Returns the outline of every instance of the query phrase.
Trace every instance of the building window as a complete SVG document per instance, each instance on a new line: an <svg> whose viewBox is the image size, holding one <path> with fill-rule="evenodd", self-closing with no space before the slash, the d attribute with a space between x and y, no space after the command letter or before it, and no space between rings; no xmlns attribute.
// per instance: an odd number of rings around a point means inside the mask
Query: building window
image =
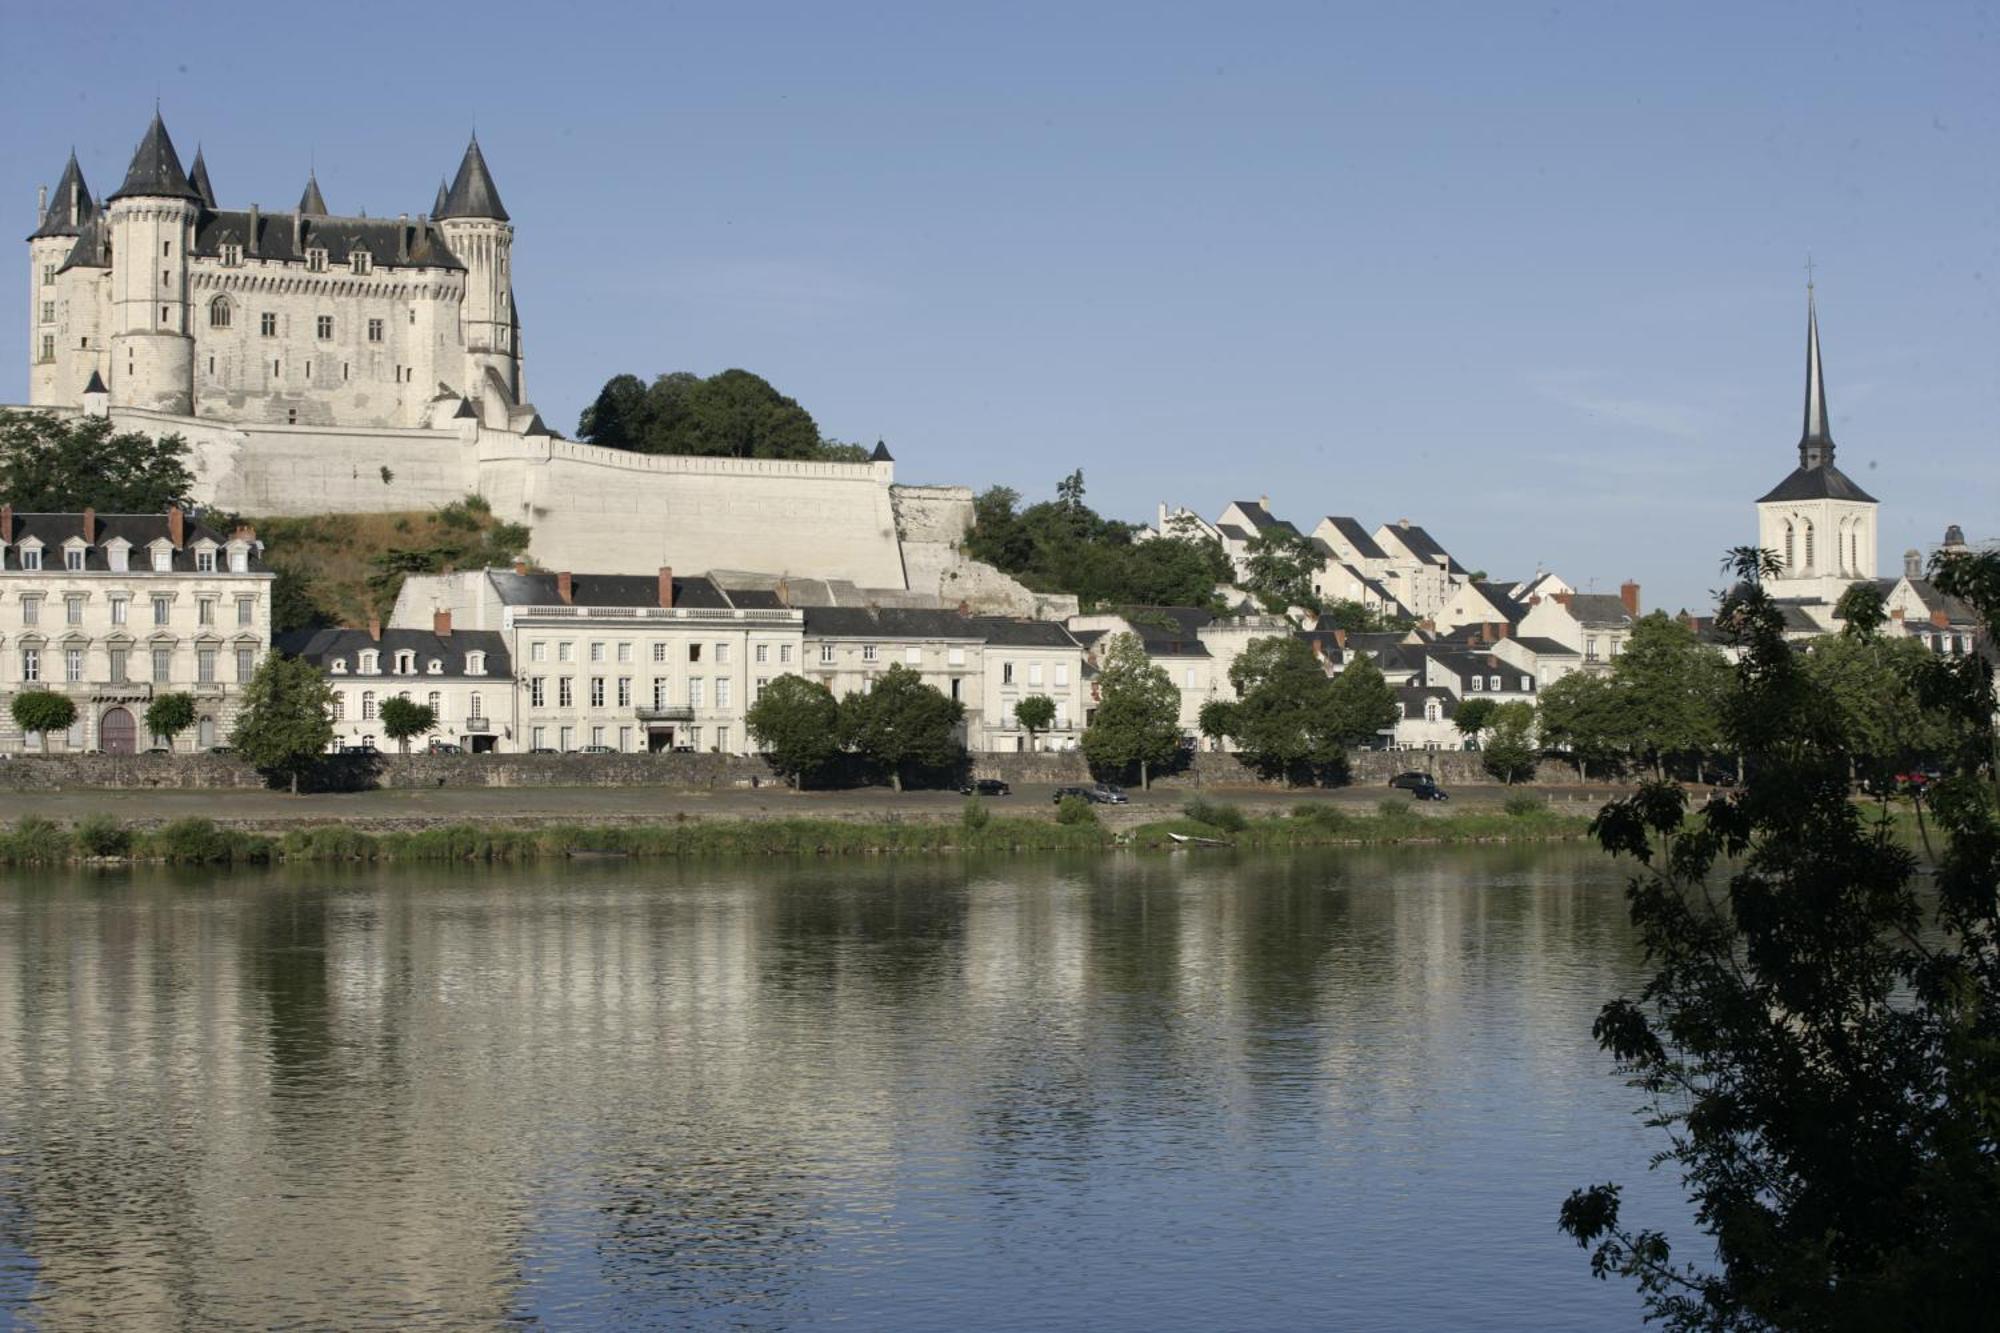
<svg viewBox="0 0 2000 1333"><path fill-rule="evenodd" d="M1014 663L1005 661L1002 665L1002 685L1009 685L1014 683Z"/></svg>
<svg viewBox="0 0 2000 1333"><path fill-rule="evenodd" d="M1477 675L1469 677L1469 690L1472 692L1481 692L1483 684L1483 678Z"/></svg>
<svg viewBox="0 0 2000 1333"><path fill-rule="evenodd" d="M603 748L605 739L606 729L602 726L592 726L590 734L592 747Z"/></svg>
<svg viewBox="0 0 2000 1333"><path fill-rule="evenodd" d="M334 318L329 315L318 315L316 319L316 335L319 340L330 340L334 333Z"/></svg>
<svg viewBox="0 0 2000 1333"><path fill-rule="evenodd" d="M384 321L378 318L372 318L367 321L367 340L372 343L382 343L384 336Z"/></svg>
<svg viewBox="0 0 2000 1333"><path fill-rule="evenodd" d="M547 657L546 651L547 643L540 641L530 643L530 659L534 662L545 662Z"/></svg>
<svg viewBox="0 0 2000 1333"><path fill-rule="evenodd" d="M592 677L589 681L589 707L594 708L604 708L606 698L605 687L605 677Z"/></svg>
<svg viewBox="0 0 2000 1333"><path fill-rule="evenodd" d="M567 663L573 660L573 644L566 641L557 644L557 661Z"/></svg>
<svg viewBox="0 0 2000 1333"><path fill-rule="evenodd" d="M171 648L153 648L151 652L151 678L154 683L169 683L171 676Z"/></svg>
<svg viewBox="0 0 2000 1333"><path fill-rule="evenodd" d="M1057 664L1054 668L1053 684L1057 687L1067 687L1069 683L1069 674L1067 664Z"/></svg>
<svg viewBox="0 0 2000 1333"><path fill-rule="evenodd" d="M215 598L197 598L197 624L204 626L212 626L215 622Z"/></svg>
<svg viewBox="0 0 2000 1333"><path fill-rule="evenodd" d="M240 627L251 627L254 623L254 597L239 597L236 602L237 610L236 624Z"/></svg>
<svg viewBox="0 0 2000 1333"><path fill-rule="evenodd" d="M832 643L823 643L820 647L820 661L823 665L835 663L835 649Z"/></svg>
<svg viewBox="0 0 2000 1333"><path fill-rule="evenodd" d="M108 566L112 572L129 572L129 546L121 544L108 545L105 549Z"/></svg>
<svg viewBox="0 0 2000 1333"><path fill-rule="evenodd" d="M878 661L878 649L876 644L864 644L861 649L861 660L865 663L872 663Z"/></svg>
<svg viewBox="0 0 2000 1333"><path fill-rule="evenodd" d="M345 718L345 697L343 693L336 691L331 695L330 710L330 720L336 723L342 723Z"/></svg>
<svg viewBox="0 0 2000 1333"><path fill-rule="evenodd" d="M210 648L197 649L197 683L211 684L216 682L217 650Z"/></svg>
<svg viewBox="0 0 2000 1333"><path fill-rule="evenodd" d="M42 335L40 349L40 359L45 362L53 360L55 355L55 335Z"/></svg>
<svg viewBox="0 0 2000 1333"><path fill-rule="evenodd" d="M538 752L547 749L546 742L546 728L538 726L531 729L531 749Z"/></svg>
<svg viewBox="0 0 2000 1333"><path fill-rule="evenodd" d="M416 670L416 653L412 650L398 650L394 656L394 673L401 675L414 674Z"/></svg>
<svg viewBox="0 0 2000 1333"><path fill-rule="evenodd" d="M113 648L108 651L109 675L110 683L123 684L127 683L128 651L121 648Z"/></svg>
<svg viewBox="0 0 2000 1333"><path fill-rule="evenodd" d="M754 704L760 697L769 684L769 677L759 676L753 680L753 690L751 700Z"/></svg>
<svg viewBox="0 0 2000 1333"><path fill-rule="evenodd" d="M442 719L442 708L441 693L437 691L430 691L427 696L427 705L436 719Z"/></svg>
<svg viewBox="0 0 2000 1333"><path fill-rule="evenodd" d="M669 686L670 682L664 678L655 678L652 682L652 708L656 711L664 710L668 706Z"/></svg>
<svg viewBox="0 0 2000 1333"><path fill-rule="evenodd" d="M698 643L689 643L688 648L687 660L691 663L699 663L702 659L702 645Z"/></svg>
<svg viewBox="0 0 2000 1333"><path fill-rule="evenodd" d="M725 642L715 644L714 661L718 664L727 664L731 661L730 644Z"/></svg>
<svg viewBox="0 0 2000 1333"><path fill-rule="evenodd" d="M632 677L619 677L617 682L616 707L626 708L631 706L632 694Z"/></svg>
<svg viewBox="0 0 2000 1333"><path fill-rule="evenodd" d="M704 695L704 679L699 677L691 677L688 682L687 698L689 708L696 709L703 707Z"/></svg>
<svg viewBox="0 0 2000 1333"><path fill-rule="evenodd" d="M34 596L24 596L21 601L22 624L31 626L40 624L39 606L41 598Z"/></svg>
<svg viewBox="0 0 2000 1333"><path fill-rule="evenodd" d="M1184 689L1193 690L1197 688L1197 668L1187 666L1184 670Z"/></svg>
<svg viewBox="0 0 2000 1333"><path fill-rule="evenodd" d="M540 708L545 705L545 677L537 676L529 678L529 700L531 707Z"/></svg>
<svg viewBox="0 0 2000 1333"><path fill-rule="evenodd" d="M84 597L80 595L67 595L65 599L65 620L68 625L80 625L83 620Z"/></svg>
<svg viewBox="0 0 2000 1333"><path fill-rule="evenodd" d="M209 324L212 329L225 329L231 327L233 314L231 302L227 296L218 296L209 303Z"/></svg>
<svg viewBox="0 0 2000 1333"><path fill-rule="evenodd" d="M38 571L42 569L42 552L39 547L31 546L24 546L20 552L22 568L27 571Z"/></svg>
<svg viewBox="0 0 2000 1333"><path fill-rule="evenodd" d="M1029 686L1040 687L1043 683L1043 669L1041 663L1031 663L1028 667L1028 682Z"/></svg>
<svg viewBox="0 0 2000 1333"><path fill-rule="evenodd" d="M914 644L905 648L904 660L907 665L920 666L922 662L922 649Z"/></svg>
<svg viewBox="0 0 2000 1333"><path fill-rule="evenodd" d="M219 248L219 257L222 264L228 267L239 266L242 262L243 251L241 245L232 242L222 244Z"/></svg>
<svg viewBox="0 0 2000 1333"><path fill-rule="evenodd" d="M788 644L779 644L779 660L780 664L789 664L792 660L792 645Z"/></svg>
<svg viewBox="0 0 2000 1333"><path fill-rule="evenodd" d="M213 548L204 547L196 549L195 558L195 567L197 572L212 573L216 571L216 555Z"/></svg>
<svg viewBox="0 0 2000 1333"><path fill-rule="evenodd" d="M376 719L376 694L372 691L364 691L361 696L361 716L364 721Z"/></svg>
<svg viewBox="0 0 2000 1333"><path fill-rule="evenodd" d="M594 663L601 663L606 660L605 651L605 644L601 641L594 641L589 644L589 662Z"/></svg>
<svg viewBox="0 0 2000 1333"><path fill-rule="evenodd" d="M114 625L123 625L128 622L129 598L115 597L109 600L110 614L110 622Z"/></svg>
<svg viewBox="0 0 2000 1333"><path fill-rule="evenodd" d="M616 647L616 660L621 663L629 663L632 659L632 644L627 641L621 641Z"/></svg>
<svg viewBox="0 0 2000 1333"><path fill-rule="evenodd" d="M44 265L42 272L42 279L43 285L53 285L55 281L57 265Z"/></svg>
<svg viewBox="0 0 2000 1333"><path fill-rule="evenodd" d="M566 676L557 679L557 706L566 708L573 706L572 678Z"/></svg>
<svg viewBox="0 0 2000 1333"><path fill-rule="evenodd" d="M726 709L731 706L732 680L728 677L718 677L715 682L715 706L719 709Z"/></svg>
<svg viewBox="0 0 2000 1333"><path fill-rule="evenodd" d="M754 661L759 664L765 664L768 660L769 645L765 643L759 643L754 646Z"/></svg>
<svg viewBox="0 0 2000 1333"><path fill-rule="evenodd" d="M377 674L379 670L379 652L375 650L364 650L357 655L357 672L364 674Z"/></svg>
<svg viewBox="0 0 2000 1333"><path fill-rule="evenodd" d="M483 721L484 717L482 705L482 695L478 692L472 692L469 697L469 706L468 719L474 721Z"/></svg>
<svg viewBox="0 0 2000 1333"><path fill-rule="evenodd" d="M1532 689L1532 681L1530 677L1523 675L1520 679L1520 688L1522 692L1530 692Z"/></svg>
<svg viewBox="0 0 2000 1333"><path fill-rule="evenodd" d="M1495 675L1490 678L1489 689L1495 692L1501 691L1503 687L1502 682L1502 677Z"/></svg>
<svg viewBox="0 0 2000 1333"><path fill-rule="evenodd" d="M372 269L372 255L364 250L357 250L350 254L350 265L353 272L358 275L367 275Z"/></svg>
<svg viewBox="0 0 2000 1333"><path fill-rule="evenodd" d="M40 668L40 652L38 648L29 647L21 649L22 681L29 683L37 682L41 679Z"/></svg>
<svg viewBox="0 0 2000 1333"><path fill-rule="evenodd" d="M664 663L667 659L667 646L665 642L655 642L652 646L651 660L656 663Z"/></svg>
<svg viewBox="0 0 2000 1333"><path fill-rule="evenodd" d="M485 675L485 655L483 651L474 651L467 654L465 660L465 674L470 675Z"/></svg>
<svg viewBox="0 0 2000 1333"><path fill-rule="evenodd" d="M277 337L278 327L277 315L273 312L262 312L260 316L260 334L265 337Z"/></svg>
<svg viewBox="0 0 2000 1333"><path fill-rule="evenodd" d="M329 667L331 674L343 675L347 673L347 662L345 658L335 658L330 661Z"/></svg>
<svg viewBox="0 0 2000 1333"><path fill-rule="evenodd" d="M248 682L254 673L255 663L255 649L243 647L236 650L235 655L236 677L239 682Z"/></svg>
<svg viewBox="0 0 2000 1333"><path fill-rule="evenodd" d="M315 248L307 250L306 259L306 267L309 272L320 273L326 271L328 254L324 249Z"/></svg>
<svg viewBox="0 0 2000 1333"><path fill-rule="evenodd" d="M83 668L84 654L81 649L65 649L64 659L66 683L81 683L84 678Z"/></svg>

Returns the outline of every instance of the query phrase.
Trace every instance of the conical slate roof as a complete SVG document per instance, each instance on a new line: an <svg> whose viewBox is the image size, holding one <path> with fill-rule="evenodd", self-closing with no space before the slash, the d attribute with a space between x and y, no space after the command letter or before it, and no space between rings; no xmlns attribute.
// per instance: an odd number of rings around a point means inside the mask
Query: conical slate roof
<svg viewBox="0 0 2000 1333"><path fill-rule="evenodd" d="M309 172L308 182L302 194L297 211L308 216L327 216L329 211L316 179L316 173Z"/></svg>
<svg viewBox="0 0 2000 1333"><path fill-rule="evenodd" d="M439 218L475 218L508 221L509 216L504 207L475 136L469 144L443 206L436 212Z"/></svg>
<svg viewBox="0 0 2000 1333"><path fill-rule="evenodd" d="M84 395L102 395L109 393L99 372L94 369L83 391Z"/></svg>
<svg viewBox="0 0 2000 1333"><path fill-rule="evenodd" d="M98 209L84 182L75 154L73 150L54 190L49 197L47 209L39 227L28 239L77 236Z"/></svg>
<svg viewBox="0 0 2000 1333"><path fill-rule="evenodd" d="M200 197L189 183L160 114L157 110L135 153L123 184L108 197L113 201L128 197L158 197L181 198L199 202Z"/></svg>
<svg viewBox="0 0 2000 1333"><path fill-rule="evenodd" d="M217 210L216 196L210 180L202 149L199 146L189 174L189 182L205 207L212 212Z"/></svg>
<svg viewBox="0 0 2000 1333"><path fill-rule="evenodd" d="M446 181L441 177L433 205L432 214L434 218L443 215L448 205L448 187Z"/></svg>

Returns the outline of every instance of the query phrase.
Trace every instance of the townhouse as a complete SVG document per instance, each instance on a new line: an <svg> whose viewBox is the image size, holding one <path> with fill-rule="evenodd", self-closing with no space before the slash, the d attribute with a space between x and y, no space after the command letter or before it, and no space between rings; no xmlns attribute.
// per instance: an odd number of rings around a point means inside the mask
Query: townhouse
<svg viewBox="0 0 2000 1333"><path fill-rule="evenodd" d="M513 673L505 636L497 631L455 631L449 610L438 610L430 629L384 628L377 622L366 629L317 629L280 634L274 642L279 651L311 663L327 677L333 692L334 751L398 749L382 729L380 706L393 696L429 706L435 718L435 729L412 742L419 749L434 741L478 754L515 748L515 699Z"/></svg>

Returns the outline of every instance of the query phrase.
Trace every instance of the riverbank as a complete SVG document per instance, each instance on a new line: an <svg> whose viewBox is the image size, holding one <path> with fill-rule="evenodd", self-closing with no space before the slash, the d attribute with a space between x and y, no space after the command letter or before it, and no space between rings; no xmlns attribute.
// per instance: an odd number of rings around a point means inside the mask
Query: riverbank
<svg viewBox="0 0 2000 1333"><path fill-rule="evenodd" d="M328 862L511 862L550 857L726 857L1101 851L1117 848L1365 846L1571 840L1585 836L1588 818L1556 811L1532 797L1498 808L1442 813L1421 810L1406 800L1386 799L1365 810L1305 801L1281 813L1250 814L1233 805L1193 802L1173 817L1114 826L1092 815L1080 822L995 815L988 803L968 799L956 819L686 818L651 823L573 820L534 825L458 822L417 829L370 831L343 824L300 825L273 831L229 826L199 816L143 827L96 814L68 824L31 816L0 832L0 865L24 866L80 863L258 864Z"/></svg>

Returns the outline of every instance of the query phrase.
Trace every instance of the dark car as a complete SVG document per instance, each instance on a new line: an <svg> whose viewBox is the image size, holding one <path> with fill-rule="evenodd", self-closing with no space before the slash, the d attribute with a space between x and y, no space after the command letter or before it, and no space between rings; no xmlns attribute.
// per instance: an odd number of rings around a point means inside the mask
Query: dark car
<svg viewBox="0 0 2000 1333"><path fill-rule="evenodd" d="M557 754L561 752L553 747L540 746L530 748L529 753L533 754L544 755Z"/></svg>
<svg viewBox="0 0 2000 1333"><path fill-rule="evenodd" d="M612 747L605 745L587 745L579 748L577 752L582 754L599 755L618 753Z"/></svg>
<svg viewBox="0 0 2000 1333"><path fill-rule="evenodd" d="M1108 784L1099 784L1092 786L1066 786L1058 788L1054 794L1054 803L1058 804L1067 797L1075 797L1091 804L1125 804L1128 799L1122 790Z"/></svg>
<svg viewBox="0 0 2000 1333"><path fill-rule="evenodd" d="M460 754L464 752L462 747L455 743L433 740L428 744L428 752L432 754Z"/></svg>
<svg viewBox="0 0 2000 1333"><path fill-rule="evenodd" d="M1114 784L1106 783L1097 783L1091 789L1095 794L1095 798L1099 803L1110 804L1125 804L1130 801L1124 790Z"/></svg>
<svg viewBox="0 0 2000 1333"><path fill-rule="evenodd" d="M1420 788L1436 786L1435 780L1430 774L1416 771L1406 771L1391 778L1388 783L1389 787L1413 791Z"/></svg>
<svg viewBox="0 0 2000 1333"><path fill-rule="evenodd" d="M992 778L980 778L973 780L960 788L961 793L966 795L1011 796L1011 785L1003 780Z"/></svg>

